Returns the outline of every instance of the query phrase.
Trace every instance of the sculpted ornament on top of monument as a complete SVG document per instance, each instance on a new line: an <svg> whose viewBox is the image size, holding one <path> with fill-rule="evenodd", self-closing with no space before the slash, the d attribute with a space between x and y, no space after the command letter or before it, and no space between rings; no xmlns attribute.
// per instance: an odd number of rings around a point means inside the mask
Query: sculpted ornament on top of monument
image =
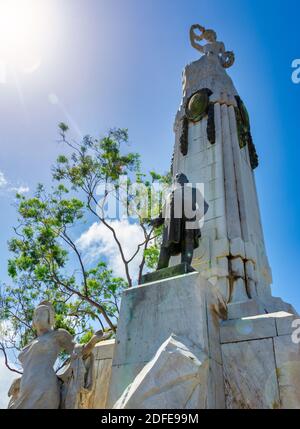
<svg viewBox="0 0 300 429"><path fill-rule="evenodd" d="M203 54L207 56L218 56L223 67L228 68L232 66L234 62L235 58L233 51L226 51L225 48L224 43L217 41L217 36L215 31L210 29L206 29L202 26L198 24L193 24L190 29L190 40L193 47ZM210 42L204 45L197 43L203 41L207 41Z"/></svg>

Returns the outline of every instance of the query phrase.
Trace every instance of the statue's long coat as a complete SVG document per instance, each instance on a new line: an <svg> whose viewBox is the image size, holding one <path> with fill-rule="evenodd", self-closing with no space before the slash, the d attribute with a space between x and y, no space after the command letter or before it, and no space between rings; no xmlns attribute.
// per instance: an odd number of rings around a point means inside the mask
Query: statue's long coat
<svg viewBox="0 0 300 429"><path fill-rule="evenodd" d="M203 196L197 188L185 187L178 186L173 191L168 194L161 216L164 220L164 226L162 246L170 248L171 255L176 255L181 253L183 244L187 233L186 223L201 219L207 211L208 205L204 200ZM199 247L199 239L201 235L200 227L189 230L189 238L192 238L194 242L194 248ZM194 215L187 217L188 210L183 210L188 208L193 212L189 212ZM174 202L178 202L176 207Z"/></svg>

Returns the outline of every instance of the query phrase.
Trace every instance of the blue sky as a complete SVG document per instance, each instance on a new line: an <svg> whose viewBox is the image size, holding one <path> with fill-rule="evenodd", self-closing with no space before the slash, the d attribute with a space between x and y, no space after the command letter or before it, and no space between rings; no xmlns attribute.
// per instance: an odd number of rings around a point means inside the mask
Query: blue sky
<svg viewBox="0 0 300 429"><path fill-rule="evenodd" d="M198 58L198 54L189 44L188 32L191 24L198 22L217 31L219 40L224 41L226 48L235 51L236 62L229 72L250 113L253 137L260 157L260 166L255 172L267 249L274 279L273 293L294 304L300 311L300 294L297 277L300 242L299 163L299 120L300 86L291 82L291 60L300 57L300 46L297 28L300 8L296 1L263 0L127 0L44 0L39 2L40 27L36 33L39 40L30 72L22 67L17 67L15 80L8 64L5 78L0 84L0 125L1 135L0 170L12 187L27 186L33 190L37 182L50 183L50 167L61 149L57 141L57 122L64 121L70 124L74 133L101 135L110 127L128 127L132 149L141 152L144 168L166 171L169 167L173 146L173 121L181 96L181 73L185 64ZM7 242L16 221L12 192L0 191L1 221L0 258L0 279L6 281Z"/></svg>
<svg viewBox="0 0 300 429"><path fill-rule="evenodd" d="M219 40L224 41L227 49L236 51L236 62L229 72L250 113L253 137L260 157L260 167L255 171L267 249L274 279L273 293L292 303L300 312L300 291L298 287L298 261L300 246L300 208L299 197L300 177L299 120L300 86L291 82L291 60L300 57L299 30L299 1L290 0L130 0L16 0L21 4L32 3L32 9L27 9L19 15L20 27L31 27L26 48L26 37L19 37L16 49L9 53L13 59L12 63L3 63L2 55L7 54L7 41L3 36L3 24L10 31L13 27L10 22L0 22L0 226L0 280L7 280L7 240L11 237L16 220L11 188L28 187L33 190L38 182L50 184L50 168L61 149L57 141L57 123L63 121L70 123L74 135L87 134L101 135L111 127L129 127L132 149L141 152L144 169L168 170L173 147L173 121L181 96L181 73L185 64L198 58L198 54L189 44L188 32L191 24L198 22L217 31ZM6 393L13 375L6 370L0 359L0 408L6 405Z"/></svg>

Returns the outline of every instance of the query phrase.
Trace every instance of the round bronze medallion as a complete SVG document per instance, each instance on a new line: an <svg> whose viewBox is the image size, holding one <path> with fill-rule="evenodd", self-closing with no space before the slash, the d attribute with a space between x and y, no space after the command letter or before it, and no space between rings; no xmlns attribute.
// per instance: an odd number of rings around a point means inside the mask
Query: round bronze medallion
<svg viewBox="0 0 300 429"><path fill-rule="evenodd" d="M195 122L199 121L204 117L207 112L209 101L209 97L206 91L199 91L193 95L191 97L187 104L186 110L186 114L189 120Z"/></svg>

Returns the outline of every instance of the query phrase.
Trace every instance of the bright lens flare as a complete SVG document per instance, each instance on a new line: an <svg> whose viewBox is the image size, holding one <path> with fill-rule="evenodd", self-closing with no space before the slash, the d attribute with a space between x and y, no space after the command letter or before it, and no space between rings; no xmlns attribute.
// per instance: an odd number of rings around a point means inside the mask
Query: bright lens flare
<svg viewBox="0 0 300 429"><path fill-rule="evenodd" d="M20 69L25 72L32 72L39 66L41 53L40 49L43 36L43 20L41 3L44 2L40 0L0 0L0 63Z"/></svg>

